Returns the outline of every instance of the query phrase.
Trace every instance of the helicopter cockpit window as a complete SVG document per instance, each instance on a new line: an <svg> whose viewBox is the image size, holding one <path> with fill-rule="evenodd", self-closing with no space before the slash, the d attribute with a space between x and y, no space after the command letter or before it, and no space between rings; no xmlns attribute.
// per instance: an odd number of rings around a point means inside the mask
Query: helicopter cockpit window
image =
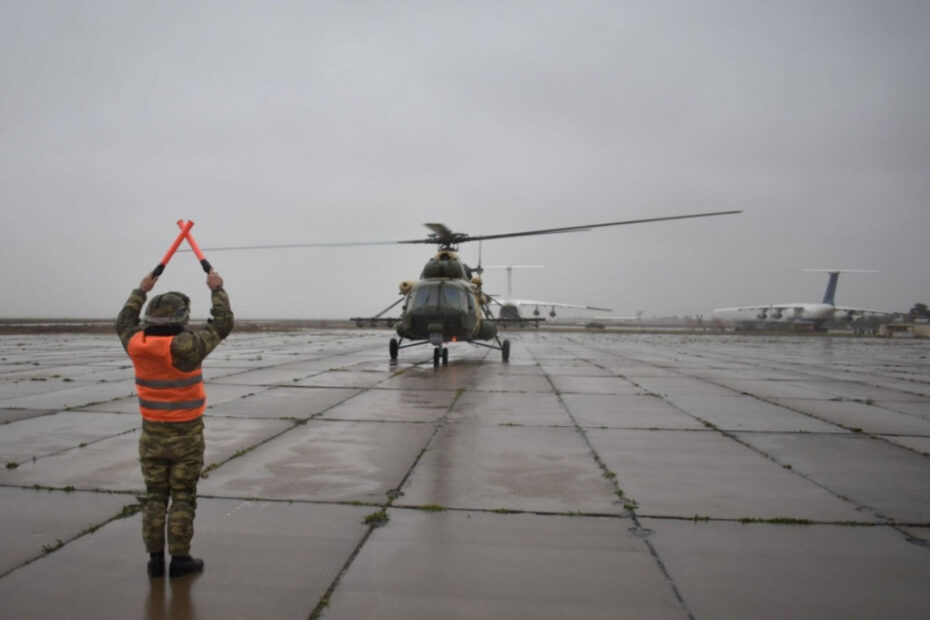
<svg viewBox="0 0 930 620"><path fill-rule="evenodd" d="M422 284L411 294L412 298L411 309L413 309L430 306L439 306L439 285Z"/></svg>
<svg viewBox="0 0 930 620"><path fill-rule="evenodd" d="M466 311L469 309L467 292L457 287L451 286L444 286L442 289L442 306L448 308Z"/></svg>

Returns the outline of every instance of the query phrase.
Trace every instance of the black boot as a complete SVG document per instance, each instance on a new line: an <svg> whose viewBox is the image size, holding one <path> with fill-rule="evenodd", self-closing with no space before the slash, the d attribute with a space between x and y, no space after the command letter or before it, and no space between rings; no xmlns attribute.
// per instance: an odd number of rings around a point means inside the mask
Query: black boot
<svg viewBox="0 0 930 620"><path fill-rule="evenodd" d="M198 559L188 556L173 556L170 563L169 570L170 577L177 577L202 571L204 567L204 563L202 559Z"/></svg>
<svg viewBox="0 0 930 620"><path fill-rule="evenodd" d="M164 552L154 552L150 554L150 559L147 566L149 577L163 577L165 572L165 565Z"/></svg>

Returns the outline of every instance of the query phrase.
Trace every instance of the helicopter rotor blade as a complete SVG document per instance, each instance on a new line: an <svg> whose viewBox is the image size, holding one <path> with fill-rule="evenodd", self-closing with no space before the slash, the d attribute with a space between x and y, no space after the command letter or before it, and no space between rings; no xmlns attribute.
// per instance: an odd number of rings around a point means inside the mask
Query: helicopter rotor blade
<svg viewBox="0 0 930 620"><path fill-rule="evenodd" d="M343 247L366 246L372 246L395 245L399 243L408 243L410 242L392 241L372 241L370 242L338 242L316 243L278 244L246 246L233 246L202 248L203 251L211 251L213 252L222 251L281 249L311 247Z"/></svg>
<svg viewBox="0 0 930 620"><path fill-rule="evenodd" d="M216 252L222 251L278 249L313 247L340 247L381 246L401 244L438 244L442 246L452 246L466 242L573 232L588 231L597 228L664 221L696 218L743 213L740 210L723 211L639 219L574 226L496 234L472 236L466 233L457 233L440 223L428 223L424 225L434 232L425 238L395 241L338 242L276 244L244 246L231 246L203 248L204 251Z"/></svg>
<svg viewBox="0 0 930 620"><path fill-rule="evenodd" d="M566 227L490 235L467 236L463 241L473 241L550 234L587 231L596 228L674 220L743 213L740 209L726 211L710 212L694 214L639 219Z"/></svg>

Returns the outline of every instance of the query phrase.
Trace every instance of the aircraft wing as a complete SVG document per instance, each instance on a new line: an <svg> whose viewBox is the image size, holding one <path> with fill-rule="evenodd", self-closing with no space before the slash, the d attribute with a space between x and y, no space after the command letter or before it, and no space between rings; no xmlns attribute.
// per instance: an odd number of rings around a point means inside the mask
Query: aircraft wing
<svg viewBox="0 0 930 620"><path fill-rule="evenodd" d="M841 312L851 314L867 314L886 315L897 314L893 312L858 308L835 306L836 312Z"/></svg>
<svg viewBox="0 0 930 620"><path fill-rule="evenodd" d="M713 310L714 313L721 312L756 311L763 310L788 310L803 311L804 307L798 304L765 304L763 305L757 305L736 307L718 308Z"/></svg>
<svg viewBox="0 0 930 620"><path fill-rule="evenodd" d="M608 312L612 312L612 309L599 307L548 301L544 301L523 299L510 299L492 296L490 300L499 305L532 306L538 306L566 308L590 310Z"/></svg>

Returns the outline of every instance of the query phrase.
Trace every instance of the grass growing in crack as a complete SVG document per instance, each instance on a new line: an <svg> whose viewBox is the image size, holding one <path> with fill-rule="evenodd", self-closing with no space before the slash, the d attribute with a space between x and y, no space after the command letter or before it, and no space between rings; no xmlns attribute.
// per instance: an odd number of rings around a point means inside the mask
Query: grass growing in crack
<svg viewBox="0 0 930 620"><path fill-rule="evenodd" d="M141 503L136 503L123 506L119 514L119 518L126 518L134 515L141 511L142 507Z"/></svg>
<svg viewBox="0 0 930 620"><path fill-rule="evenodd" d="M385 507L379 510L366 516L363 522L365 524L374 527L380 527L386 524L390 520Z"/></svg>
<svg viewBox="0 0 930 620"><path fill-rule="evenodd" d="M16 462L11 461L6 463L6 469L14 469L18 468L19 464Z"/></svg>
<svg viewBox="0 0 930 620"><path fill-rule="evenodd" d="M419 509L424 511L431 512L442 512L446 510L446 507L436 504L426 504L419 507Z"/></svg>
<svg viewBox="0 0 930 620"><path fill-rule="evenodd" d="M56 544L49 544L43 545L41 549L44 554L49 554L61 548L65 544L60 539L56 539Z"/></svg>

